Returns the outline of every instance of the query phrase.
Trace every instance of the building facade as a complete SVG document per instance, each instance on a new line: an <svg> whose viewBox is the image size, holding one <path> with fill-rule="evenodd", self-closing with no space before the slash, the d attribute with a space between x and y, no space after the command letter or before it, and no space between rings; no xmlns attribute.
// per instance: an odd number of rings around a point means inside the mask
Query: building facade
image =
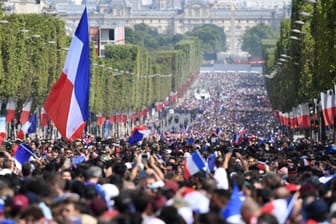
<svg viewBox="0 0 336 224"><path fill-rule="evenodd" d="M285 18L289 18L290 12L290 6L283 0L282 5L277 5L273 8L265 8L247 7L252 2L248 0L185 0L181 1L173 0L89 0L81 2L86 4L88 11L90 27L97 28L99 34L97 43L99 44L99 53L103 53L105 44L124 44L124 27L133 27L134 25L143 23L155 29L161 34L173 35L178 34L184 34L192 30L196 27L208 24L212 24L222 28L226 34L228 40L229 50L236 51L240 48L241 39L246 30L260 23L264 23L269 25L275 29L279 29L281 20ZM20 7L24 4L36 4L42 13L53 13L66 21L66 30L69 35L73 33L79 19L84 6L77 1L71 0L49 0L47 5L45 1L26 1L15 0L15 7L5 9L5 13L15 8L14 13L23 13L19 8L24 8L28 9L30 7ZM104 37L112 37L117 39L109 39ZM258 4L261 4L262 0L258 0ZM7 5L12 4L7 0ZM278 1L268 1L271 2L280 2ZM19 7L19 2L22 2Z"/></svg>

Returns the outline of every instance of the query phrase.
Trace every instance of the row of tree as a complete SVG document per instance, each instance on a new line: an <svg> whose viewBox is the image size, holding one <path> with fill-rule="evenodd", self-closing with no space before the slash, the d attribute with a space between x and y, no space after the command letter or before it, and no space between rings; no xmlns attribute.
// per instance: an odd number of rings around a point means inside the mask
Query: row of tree
<svg viewBox="0 0 336 224"><path fill-rule="evenodd" d="M202 50L201 42L197 35L180 35L172 37L161 37L158 33L143 25L139 25L135 30L126 29L126 45L116 45L106 46L106 57L97 57L93 44L91 51L91 73L90 104L92 113L101 113L105 115L140 110L144 107L163 100L172 93L180 90L191 75L199 70L201 64ZM0 24L0 100L5 100L13 96L21 106L28 97L33 97L33 110L41 107L52 86L61 73L71 38L65 34L65 23L58 18L47 15L29 14L21 15L0 16L0 20L8 22ZM150 40L143 39L144 43L140 44L134 40L140 40L139 36L151 36ZM213 50L216 51L223 46L213 42ZM218 32L219 37L215 38L214 41L221 42L224 35ZM154 42L160 44L154 46Z"/></svg>
<svg viewBox="0 0 336 224"><path fill-rule="evenodd" d="M281 25L280 37L276 45L273 49L265 49L264 53L268 63L265 70L268 74L273 73L266 82L270 100L274 108L284 112L290 111L294 107L303 102L313 102L314 98L319 98L319 93L327 90L333 87L336 82L336 23L335 19L336 11L336 0L316 0L318 1L292 0L292 14L291 19L284 20Z"/></svg>

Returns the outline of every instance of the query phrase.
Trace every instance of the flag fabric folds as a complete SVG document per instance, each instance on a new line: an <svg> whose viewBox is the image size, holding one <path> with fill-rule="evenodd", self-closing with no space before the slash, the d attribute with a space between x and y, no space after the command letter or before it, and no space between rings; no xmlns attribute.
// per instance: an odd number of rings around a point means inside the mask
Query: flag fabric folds
<svg viewBox="0 0 336 224"><path fill-rule="evenodd" d="M21 124L25 124L28 121L30 114L32 103L32 98L29 98L24 102L23 107L21 114L20 121Z"/></svg>
<svg viewBox="0 0 336 224"><path fill-rule="evenodd" d="M13 118L15 118L16 105L16 101L12 98L9 98L6 106L7 112L6 119L6 123L9 124L10 124Z"/></svg>
<svg viewBox="0 0 336 224"><path fill-rule="evenodd" d="M241 218L241 214L240 211L244 201L243 197L240 194L239 189L236 183L234 183L232 193L229 201L225 208L224 207L221 211L221 214L225 220L229 222L230 223L238 224L243 223Z"/></svg>
<svg viewBox="0 0 336 224"><path fill-rule="evenodd" d="M25 134L29 134L37 132L36 131L36 125L37 117L35 112L29 119L21 128L19 132L18 132L16 137L22 139L24 138Z"/></svg>
<svg viewBox="0 0 336 224"><path fill-rule="evenodd" d="M215 167L215 162L217 157L217 153L215 152L214 152L208 156L207 161L207 171L211 173L215 171L216 165Z"/></svg>
<svg viewBox="0 0 336 224"><path fill-rule="evenodd" d="M195 151L189 157L184 160L184 177L187 179L194 175L205 168L206 166L206 164L203 158L199 152L200 151Z"/></svg>
<svg viewBox="0 0 336 224"><path fill-rule="evenodd" d="M85 8L72 40L61 75L51 90L44 105L45 110L62 136L69 140L83 137L82 136L86 122L90 116L89 105L90 83L90 48L88 26L87 9Z"/></svg>
<svg viewBox="0 0 336 224"><path fill-rule="evenodd" d="M16 165L20 168L22 164L23 164L29 161L32 156L34 156L32 149L28 144L24 143L19 145L15 155Z"/></svg>
<svg viewBox="0 0 336 224"><path fill-rule="evenodd" d="M299 192L296 192L293 196L287 199L276 199L266 204L262 207L262 212L265 213L273 214L275 216L279 223L286 223L290 216L294 208L299 195Z"/></svg>
<svg viewBox="0 0 336 224"><path fill-rule="evenodd" d="M40 123L40 124L42 127L46 127L48 124L48 116L44 108L42 106L41 110Z"/></svg>
<svg viewBox="0 0 336 224"><path fill-rule="evenodd" d="M132 135L129 137L128 142L128 143L132 145L136 144L141 141L147 136L150 134L150 130L145 126L136 126L133 130Z"/></svg>
<svg viewBox="0 0 336 224"><path fill-rule="evenodd" d="M329 182L330 181L336 178L336 174L332 174L334 175L324 176L323 176L319 178L319 182L323 184L328 184Z"/></svg>
<svg viewBox="0 0 336 224"><path fill-rule="evenodd" d="M321 92L320 94L321 98L321 102L323 117L324 121L326 126L330 126L334 125L334 119L333 108L335 105L335 99L334 101L335 96L333 94Z"/></svg>

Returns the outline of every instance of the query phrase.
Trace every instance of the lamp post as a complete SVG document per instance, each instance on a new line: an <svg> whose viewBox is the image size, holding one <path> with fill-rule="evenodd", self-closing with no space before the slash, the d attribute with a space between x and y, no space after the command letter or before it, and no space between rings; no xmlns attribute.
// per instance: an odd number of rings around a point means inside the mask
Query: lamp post
<svg viewBox="0 0 336 224"><path fill-rule="evenodd" d="M289 38L293 40L300 40L300 38L296 36L292 35L289 37Z"/></svg>

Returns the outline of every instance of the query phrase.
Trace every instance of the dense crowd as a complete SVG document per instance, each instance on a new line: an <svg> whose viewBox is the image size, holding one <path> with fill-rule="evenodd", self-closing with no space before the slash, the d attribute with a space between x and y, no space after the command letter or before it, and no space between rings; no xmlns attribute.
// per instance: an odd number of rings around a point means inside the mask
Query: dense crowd
<svg viewBox="0 0 336 224"><path fill-rule="evenodd" d="M128 223L159 224L244 223L248 224L319 223L336 223L336 203L335 152L319 142L314 142L307 138L294 141L281 133L268 102L263 80L258 74L218 73L201 74L191 91L206 89L211 95L211 99L201 100L188 98L178 110L190 111L199 108L202 113L184 130L177 132L153 133L137 144L131 146L125 137L114 135L106 139L88 133L85 138L70 142L60 139L42 139L37 136L26 137L25 141L35 154L29 161L19 165L15 160L15 153L20 142L3 141L0 152L0 223ZM192 159L195 151L201 155L206 166L190 177L186 177L185 161ZM235 134L240 135L240 142L232 141Z"/></svg>

